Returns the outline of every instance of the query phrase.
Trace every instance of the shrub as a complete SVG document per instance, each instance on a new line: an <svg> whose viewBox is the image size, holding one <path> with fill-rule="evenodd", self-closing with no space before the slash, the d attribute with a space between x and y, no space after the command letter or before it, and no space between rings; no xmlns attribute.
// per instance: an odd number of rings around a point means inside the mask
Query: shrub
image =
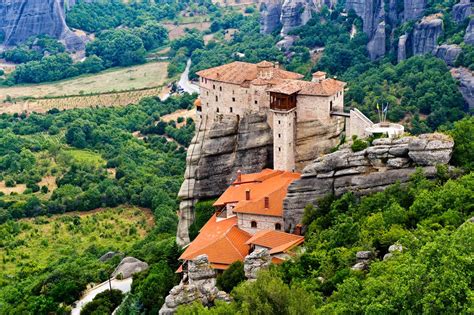
<svg viewBox="0 0 474 315"><path fill-rule="evenodd" d="M353 142L353 144L351 146L352 151L354 152L358 152L363 150L367 148L369 144L366 141L358 139L355 139Z"/></svg>
<svg viewBox="0 0 474 315"><path fill-rule="evenodd" d="M217 285L219 289L229 292L236 286L245 280L244 265L241 261L237 261L228 266L230 267L217 277Z"/></svg>
<svg viewBox="0 0 474 315"><path fill-rule="evenodd" d="M11 178L7 178L5 181L5 186L8 187L14 187L16 186L16 182Z"/></svg>

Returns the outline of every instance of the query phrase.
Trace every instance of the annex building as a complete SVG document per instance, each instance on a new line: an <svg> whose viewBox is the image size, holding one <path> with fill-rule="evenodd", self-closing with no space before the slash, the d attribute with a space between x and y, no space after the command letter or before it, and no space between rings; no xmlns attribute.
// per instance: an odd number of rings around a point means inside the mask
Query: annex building
<svg viewBox="0 0 474 315"><path fill-rule="evenodd" d="M279 170L266 169L258 173L252 174L237 174L237 178L214 204L215 213L203 227L198 235L187 247L179 259L184 262L180 271L186 268L186 262L194 259L200 255L206 254L213 268L217 270L224 270L235 261L243 261L247 255L255 249L262 248L268 249L274 263L279 263L291 257L293 250L304 242L304 237L299 235L286 233L282 231L284 225L283 218L283 200L286 195L288 186L295 180L300 178L300 174Z"/></svg>

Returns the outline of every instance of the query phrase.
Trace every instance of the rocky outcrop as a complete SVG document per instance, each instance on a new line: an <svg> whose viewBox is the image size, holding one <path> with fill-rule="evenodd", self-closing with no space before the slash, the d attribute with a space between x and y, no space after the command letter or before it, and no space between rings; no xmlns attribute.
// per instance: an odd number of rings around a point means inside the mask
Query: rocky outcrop
<svg viewBox="0 0 474 315"><path fill-rule="evenodd" d="M351 191L358 195L363 195L381 191L398 181L403 184L408 181L411 174L415 172L417 167L421 167L425 173L427 177L433 177L436 173L436 164L448 164L454 143L450 137L440 134L427 134L416 137L406 137L398 139L380 139L374 140L372 146L359 152L352 152L350 148L345 148L317 159L303 170L301 179L295 181L289 186L287 196L284 202L284 214L285 230L293 231L295 226L301 222L305 206L311 203L316 204L317 200L327 195L332 194L339 196L347 192Z"/></svg>
<svg viewBox="0 0 474 315"><path fill-rule="evenodd" d="M400 62L406 59L407 57L407 53L408 41L409 37L408 34L403 34L405 35L400 36L398 41L397 58L397 62Z"/></svg>
<svg viewBox="0 0 474 315"><path fill-rule="evenodd" d="M312 15L312 11L316 9L312 1L304 0L285 0L282 6L281 15L280 19L282 26L281 34L284 36L288 34L288 32L295 28L306 24L310 20Z"/></svg>
<svg viewBox="0 0 474 315"><path fill-rule="evenodd" d="M421 22L416 23L415 27L413 31L412 40L412 47L413 55L421 55L433 52L437 46L437 42L438 38L442 35L443 31L443 22L439 16L430 16L425 18Z"/></svg>
<svg viewBox="0 0 474 315"><path fill-rule="evenodd" d="M245 173L258 172L267 167L272 167L272 133L265 114L255 112L246 114L240 118L236 116L217 116L216 121L210 122L202 122L188 149L187 156L187 167L185 173L185 179L182 185L178 196L182 201L180 205L180 219L178 227L177 240L178 244L185 245L189 242L188 229L194 218L193 205L197 200L216 197L223 193L235 178L238 169Z"/></svg>
<svg viewBox="0 0 474 315"><path fill-rule="evenodd" d="M373 258L373 255L371 251L360 251L356 253L356 264L350 268L353 270L360 271L362 271L367 270L369 266L370 262Z"/></svg>
<svg viewBox="0 0 474 315"><path fill-rule="evenodd" d="M363 31L372 39L377 29L380 22L384 21L384 15L385 17L384 8L384 2L381 0L346 0L346 10L354 10L357 15L363 20Z"/></svg>
<svg viewBox="0 0 474 315"><path fill-rule="evenodd" d="M259 271L262 269L268 268L271 264L271 257L267 249L259 248L261 249L257 249L250 254L245 257L244 264L244 269L245 275L247 279L252 280L256 279Z"/></svg>
<svg viewBox="0 0 474 315"><path fill-rule="evenodd" d="M122 259L122 260L116 268L112 274L112 277L118 277L124 279L129 278L134 274L145 270L149 267L147 263L139 260L133 257L126 257Z"/></svg>
<svg viewBox="0 0 474 315"><path fill-rule="evenodd" d="M64 14L64 4L63 0L14 0L8 1L4 0L0 0L0 31L3 35L4 40L3 44L6 46L14 46L33 36L42 35L48 35L63 41L69 50L77 50L84 49L84 42L67 27Z"/></svg>
<svg viewBox="0 0 474 315"><path fill-rule="evenodd" d="M386 35L385 32L385 22L380 22L373 37L369 42L367 46L368 54L369 52L369 57L373 60L379 59L379 58L384 56L386 51L385 42Z"/></svg>
<svg viewBox="0 0 474 315"><path fill-rule="evenodd" d="M461 0L459 3L453 6L452 13L453 20L459 23L463 22L466 19L472 14L472 3L470 3L470 0Z"/></svg>
<svg viewBox="0 0 474 315"><path fill-rule="evenodd" d="M216 274L215 270L211 268L207 255L200 255L193 261L188 262L189 269L183 277L181 283L170 290L169 295L165 298L165 302L159 312L160 315L167 315L174 314L179 306L189 304L198 301L204 305L209 306L213 304L215 300L221 300L227 302L231 301L229 296L225 291L220 291L216 286Z"/></svg>
<svg viewBox="0 0 474 315"><path fill-rule="evenodd" d="M472 19L471 19L465 33L464 40L465 43L467 44L474 45L474 18Z"/></svg>
<svg viewBox="0 0 474 315"><path fill-rule="evenodd" d="M263 34L269 34L281 27L280 19L282 7L282 0L266 0L261 3L260 8L260 32Z"/></svg>
<svg viewBox="0 0 474 315"><path fill-rule="evenodd" d="M388 250L389 251L388 253L384 255L383 260L386 260L391 258L396 252L400 253L404 250L403 249L402 245L398 244L394 244L390 246Z"/></svg>
<svg viewBox="0 0 474 315"><path fill-rule="evenodd" d="M437 46L433 52L433 56L434 55L438 58L442 59L448 66L454 66L457 59L462 50L460 46L454 44L450 45L445 44L438 46Z"/></svg>
<svg viewBox="0 0 474 315"><path fill-rule="evenodd" d="M459 89L470 109L474 109L474 77L473 72L468 69L464 68L459 68L453 69L451 71L452 76L459 81Z"/></svg>
<svg viewBox="0 0 474 315"><path fill-rule="evenodd" d="M427 1L425 0L404 0L404 21L409 21L416 20L423 16L424 12L426 8Z"/></svg>
<svg viewBox="0 0 474 315"><path fill-rule="evenodd" d="M104 262L108 261L116 256L123 256L123 254L118 252L116 252L110 251L106 253L99 258L99 261Z"/></svg>

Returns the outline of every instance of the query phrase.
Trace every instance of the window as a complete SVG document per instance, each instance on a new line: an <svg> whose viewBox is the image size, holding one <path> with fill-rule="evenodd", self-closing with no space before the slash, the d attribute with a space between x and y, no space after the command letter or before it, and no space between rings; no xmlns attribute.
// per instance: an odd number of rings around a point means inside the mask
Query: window
<svg viewBox="0 0 474 315"><path fill-rule="evenodd" d="M232 100L234 103L236 99L235 98L234 96L232 99Z"/></svg>
<svg viewBox="0 0 474 315"><path fill-rule="evenodd" d="M278 134L278 138L281 138L281 134Z"/></svg>
<svg viewBox="0 0 474 315"><path fill-rule="evenodd" d="M253 228L257 228L257 222L255 221L251 221L251 227Z"/></svg>
<svg viewBox="0 0 474 315"><path fill-rule="evenodd" d="M282 121L278 120L278 124L281 124L281 122Z"/></svg>
<svg viewBox="0 0 474 315"><path fill-rule="evenodd" d="M277 231L281 230L281 224L280 223L276 223L275 226L275 230L279 230Z"/></svg>
<svg viewBox="0 0 474 315"><path fill-rule="evenodd" d="M219 112L219 108L217 106L216 111L218 114Z"/></svg>
<svg viewBox="0 0 474 315"><path fill-rule="evenodd" d="M221 90L219 91L222 91L222 87L218 88Z"/></svg>
<svg viewBox="0 0 474 315"><path fill-rule="evenodd" d="M333 103L334 102L330 101L330 111L334 110L333 109Z"/></svg>
<svg viewBox="0 0 474 315"><path fill-rule="evenodd" d="M213 85L213 89L215 89L215 85Z"/></svg>
<svg viewBox="0 0 474 315"><path fill-rule="evenodd" d="M281 152L281 147L280 148L279 146L278 151Z"/></svg>
<svg viewBox="0 0 474 315"><path fill-rule="evenodd" d="M218 96L215 96L215 100L217 103L218 99Z"/></svg>
<svg viewBox="0 0 474 315"><path fill-rule="evenodd" d="M209 95L209 91L205 92L208 94L206 95Z"/></svg>
<svg viewBox="0 0 474 315"><path fill-rule="evenodd" d="M230 107L230 113L233 113L233 109L234 108Z"/></svg>
<svg viewBox="0 0 474 315"><path fill-rule="evenodd" d="M258 103L257 99L256 101L255 99L255 105L259 104Z"/></svg>

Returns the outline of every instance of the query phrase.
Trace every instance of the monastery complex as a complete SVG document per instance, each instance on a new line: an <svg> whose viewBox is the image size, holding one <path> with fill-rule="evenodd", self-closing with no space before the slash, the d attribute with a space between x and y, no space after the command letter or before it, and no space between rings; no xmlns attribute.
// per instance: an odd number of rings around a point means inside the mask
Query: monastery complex
<svg viewBox="0 0 474 315"><path fill-rule="evenodd" d="M238 117L255 112L265 112L267 116L267 121L273 132L273 151L274 169L290 171L301 171L307 163L313 160L319 156L308 154L303 148L305 144L310 143L316 153L327 153L333 147L339 143L339 136L345 127L347 136L357 135L365 136L365 129L373 124L370 120L357 110L353 110L349 113L344 113L344 91L345 83L331 78L326 78L326 73L319 71L313 74L312 82L304 81L302 75L280 69L279 65L267 61L263 61L257 64L242 62L235 62L198 72L200 91L200 98L196 103L196 107L198 120L197 125L207 129L220 115L234 115ZM308 126L317 127L320 131L308 136ZM328 129L333 132L327 134Z"/></svg>

